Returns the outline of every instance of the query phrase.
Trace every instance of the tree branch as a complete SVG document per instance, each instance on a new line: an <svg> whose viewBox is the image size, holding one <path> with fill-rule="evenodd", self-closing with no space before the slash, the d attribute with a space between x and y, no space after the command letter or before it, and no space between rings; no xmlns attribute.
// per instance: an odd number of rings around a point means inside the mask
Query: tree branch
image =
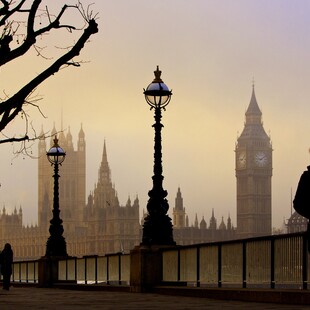
<svg viewBox="0 0 310 310"><path fill-rule="evenodd" d="M4 7L0 8L0 16L3 16L1 20L0 21L0 26L1 26L5 25L6 21L15 13L19 11L27 0L21 0L20 3L18 3L16 7L10 10L9 9L10 4L12 4L12 1L9 2L5 0L1 0L3 6Z"/></svg>
<svg viewBox="0 0 310 310"><path fill-rule="evenodd" d="M0 144L15 142L18 142L27 141L25 140L29 141L29 139L28 135L24 135L26 136L20 138L16 138L14 137L1 140L0 139Z"/></svg>
<svg viewBox="0 0 310 310"><path fill-rule="evenodd" d="M60 20L63 15L68 8L72 8L76 9L80 11L79 4L74 6L70 5L64 5L58 14L53 21L50 20L50 16L48 10L47 11L48 17L50 21L48 25L36 31L34 29L34 25L37 12L42 0L33 0L32 7L28 10L22 10L29 13L27 23L27 34L25 39L22 44L18 47L12 50L10 49L9 44L11 43L13 35L10 30L6 35L9 41L7 43L0 40L0 67L7 63L25 54L36 42L37 37L54 29L66 28L72 30L77 29L71 25L61 25ZM21 12L20 7L26 0L22 0L19 6L13 10L10 11L11 15L17 11ZM86 18L82 15L84 19Z"/></svg>
<svg viewBox="0 0 310 310"><path fill-rule="evenodd" d="M84 32L74 46L65 54L58 59L49 67L22 88L14 95L5 101L1 103L0 108L0 115L4 114L3 115L0 122L0 132L5 128L7 124L15 118L21 110L24 103L27 97L32 91L34 89L44 81L57 72L58 72L61 67L66 64L75 57L79 55L81 50L92 34L98 33L98 26L95 20L93 19L88 22L88 27L84 29Z"/></svg>
<svg viewBox="0 0 310 310"><path fill-rule="evenodd" d="M76 5L69 5L65 4L60 10L57 15L51 15L47 7L45 9L45 13L40 14L40 6L43 0L0 0L0 32L0 63L1 66L27 53L31 47L34 47L38 54L42 56L41 53L42 49L35 44L38 36L49 33L53 29L67 28L70 32L77 29L74 25L60 23L67 9L74 9L78 11L82 19L85 23L83 27L77 30L83 30L78 39L72 47L66 47L66 51L44 70L16 92L13 96L9 96L4 92L5 98L0 99L0 132L3 138L0 138L0 144L15 142L21 142L21 152L27 154L29 141L33 141L39 138L28 118L29 116L23 108L27 105L37 108L41 114L45 117L37 104L35 104L37 100L31 96L38 86L65 66L73 66L78 67L83 62L74 61L74 57L78 56L86 43L92 35L98 32L98 26L96 20L96 16L89 10L89 5L86 12L84 9L82 3L78 0ZM6 136L3 131L19 114L26 125L23 133L20 138L15 136L11 137ZM44 14L46 22L41 29L36 30L35 27L37 18L41 19ZM23 36L24 40L17 48L11 49L16 38L19 45L19 36ZM17 17L22 14L25 18L21 21L12 19L15 12ZM31 125L33 132L29 139L29 125ZM20 31L19 26L25 27L25 31ZM29 3L30 7L25 7Z"/></svg>

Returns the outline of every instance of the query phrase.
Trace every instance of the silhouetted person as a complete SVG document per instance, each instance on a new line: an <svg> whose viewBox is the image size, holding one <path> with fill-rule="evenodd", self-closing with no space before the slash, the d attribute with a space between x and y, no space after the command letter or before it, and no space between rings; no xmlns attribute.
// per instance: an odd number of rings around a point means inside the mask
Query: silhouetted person
<svg viewBox="0 0 310 310"><path fill-rule="evenodd" d="M0 257L1 267L1 272L3 276L3 289L8 290L9 290L10 284L10 278L12 273L13 253L11 246L9 243L6 243Z"/></svg>
<svg viewBox="0 0 310 310"><path fill-rule="evenodd" d="M294 208L299 214L308 219L310 219L310 166L308 166L306 171L304 171L300 178L293 203Z"/></svg>
<svg viewBox="0 0 310 310"><path fill-rule="evenodd" d="M310 221L309 223L310 215L310 166L308 166L306 171L304 171L300 178L293 203L294 208L299 214L308 219L307 236L308 234L308 251L310 254Z"/></svg>

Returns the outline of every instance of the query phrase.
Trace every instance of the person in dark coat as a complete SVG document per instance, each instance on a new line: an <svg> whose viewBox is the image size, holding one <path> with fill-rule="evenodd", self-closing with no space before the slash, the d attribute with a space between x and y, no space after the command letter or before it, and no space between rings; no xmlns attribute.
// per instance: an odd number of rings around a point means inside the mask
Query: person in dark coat
<svg viewBox="0 0 310 310"><path fill-rule="evenodd" d="M8 243L6 243L2 252L1 253L1 272L3 276L3 289L8 290L9 290L10 284L10 280L12 272L13 254L13 252L10 244Z"/></svg>

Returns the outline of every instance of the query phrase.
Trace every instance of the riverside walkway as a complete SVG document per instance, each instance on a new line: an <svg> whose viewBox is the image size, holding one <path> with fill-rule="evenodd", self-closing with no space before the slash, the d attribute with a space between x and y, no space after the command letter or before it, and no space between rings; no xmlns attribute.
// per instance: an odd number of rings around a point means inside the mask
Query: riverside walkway
<svg viewBox="0 0 310 310"><path fill-rule="evenodd" d="M41 309L65 310L70 309L80 310L81 309L111 309L115 310L136 309L159 309L163 310L178 309L188 309L192 310L197 309L236 309L240 310L245 309L258 309L262 310L265 309L269 310L278 309L310 309L310 305L288 305L267 303L263 303L221 300L215 300L207 298L160 295L161 294L119 292L107 291L73 290L53 288L21 287L17 286L10 289L10 291L0 290L0 310L30 309L34 310Z"/></svg>

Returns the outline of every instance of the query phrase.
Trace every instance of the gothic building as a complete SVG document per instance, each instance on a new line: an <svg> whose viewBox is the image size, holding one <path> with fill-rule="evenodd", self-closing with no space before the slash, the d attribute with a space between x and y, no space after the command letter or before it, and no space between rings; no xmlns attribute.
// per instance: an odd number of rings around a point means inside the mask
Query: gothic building
<svg viewBox="0 0 310 310"><path fill-rule="evenodd" d="M132 205L129 197L126 206L120 206L116 191L112 184L111 177L111 173L107 158L106 144L104 143L102 159L98 175L98 181L93 191L88 197L88 202L84 210L84 222L90 223L88 233L90 237L88 248L88 253L113 253L123 251L129 252L136 245L140 243L139 205L138 197L136 197Z"/></svg>
<svg viewBox="0 0 310 310"><path fill-rule="evenodd" d="M235 152L235 170L237 182L237 232L238 238L243 238L267 235L271 235L271 188L272 166L272 145L269 137L264 130L262 120L262 113L257 103L253 84L251 100L249 105L245 114L245 121L244 128L236 143Z"/></svg>
<svg viewBox="0 0 310 310"><path fill-rule="evenodd" d="M288 220L286 225L287 229L287 233L293 233L298 232L307 231L308 221L308 219L302 216L295 211L294 211L291 216Z"/></svg>
<svg viewBox="0 0 310 310"><path fill-rule="evenodd" d="M209 226L203 216L199 223L197 215L196 213L194 224L190 226L189 223L189 219L186 213L185 208L183 204L183 198L179 187L175 199L175 206L173 209L173 231L174 239L178 245L186 245L200 243L219 241L230 240L235 239L236 234L236 230L232 225L230 216L228 216L227 222L225 225L223 217L219 226L217 225L217 221L214 215L214 210L212 210L212 215L209 221Z"/></svg>
<svg viewBox="0 0 310 310"><path fill-rule="evenodd" d="M72 256L97 255L119 252L127 252L140 242L139 205L138 197L131 203L130 197L125 206L120 205L115 188L112 184L110 170L107 158L106 144L104 143L102 159L98 175L98 181L93 192L88 196L88 200L86 204L86 145L84 132L82 126L78 135L77 150L74 149L70 128L65 136L62 130L59 136L59 144L66 152L66 159L60 168L59 191L60 216L63 221L64 231L68 254ZM53 137L48 146L45 140L40 140L38 147L38 225L29 227L22 226L22 208L17 212L16 207L12 214L7 214L5 206L0 214L0 243L10 242L14 247L14 259L35 259L44 255L48 236L53 204L53 168L46 158L46 152L53 144ZM52 136L57 133L55 127L52 131Z"/></svg>

